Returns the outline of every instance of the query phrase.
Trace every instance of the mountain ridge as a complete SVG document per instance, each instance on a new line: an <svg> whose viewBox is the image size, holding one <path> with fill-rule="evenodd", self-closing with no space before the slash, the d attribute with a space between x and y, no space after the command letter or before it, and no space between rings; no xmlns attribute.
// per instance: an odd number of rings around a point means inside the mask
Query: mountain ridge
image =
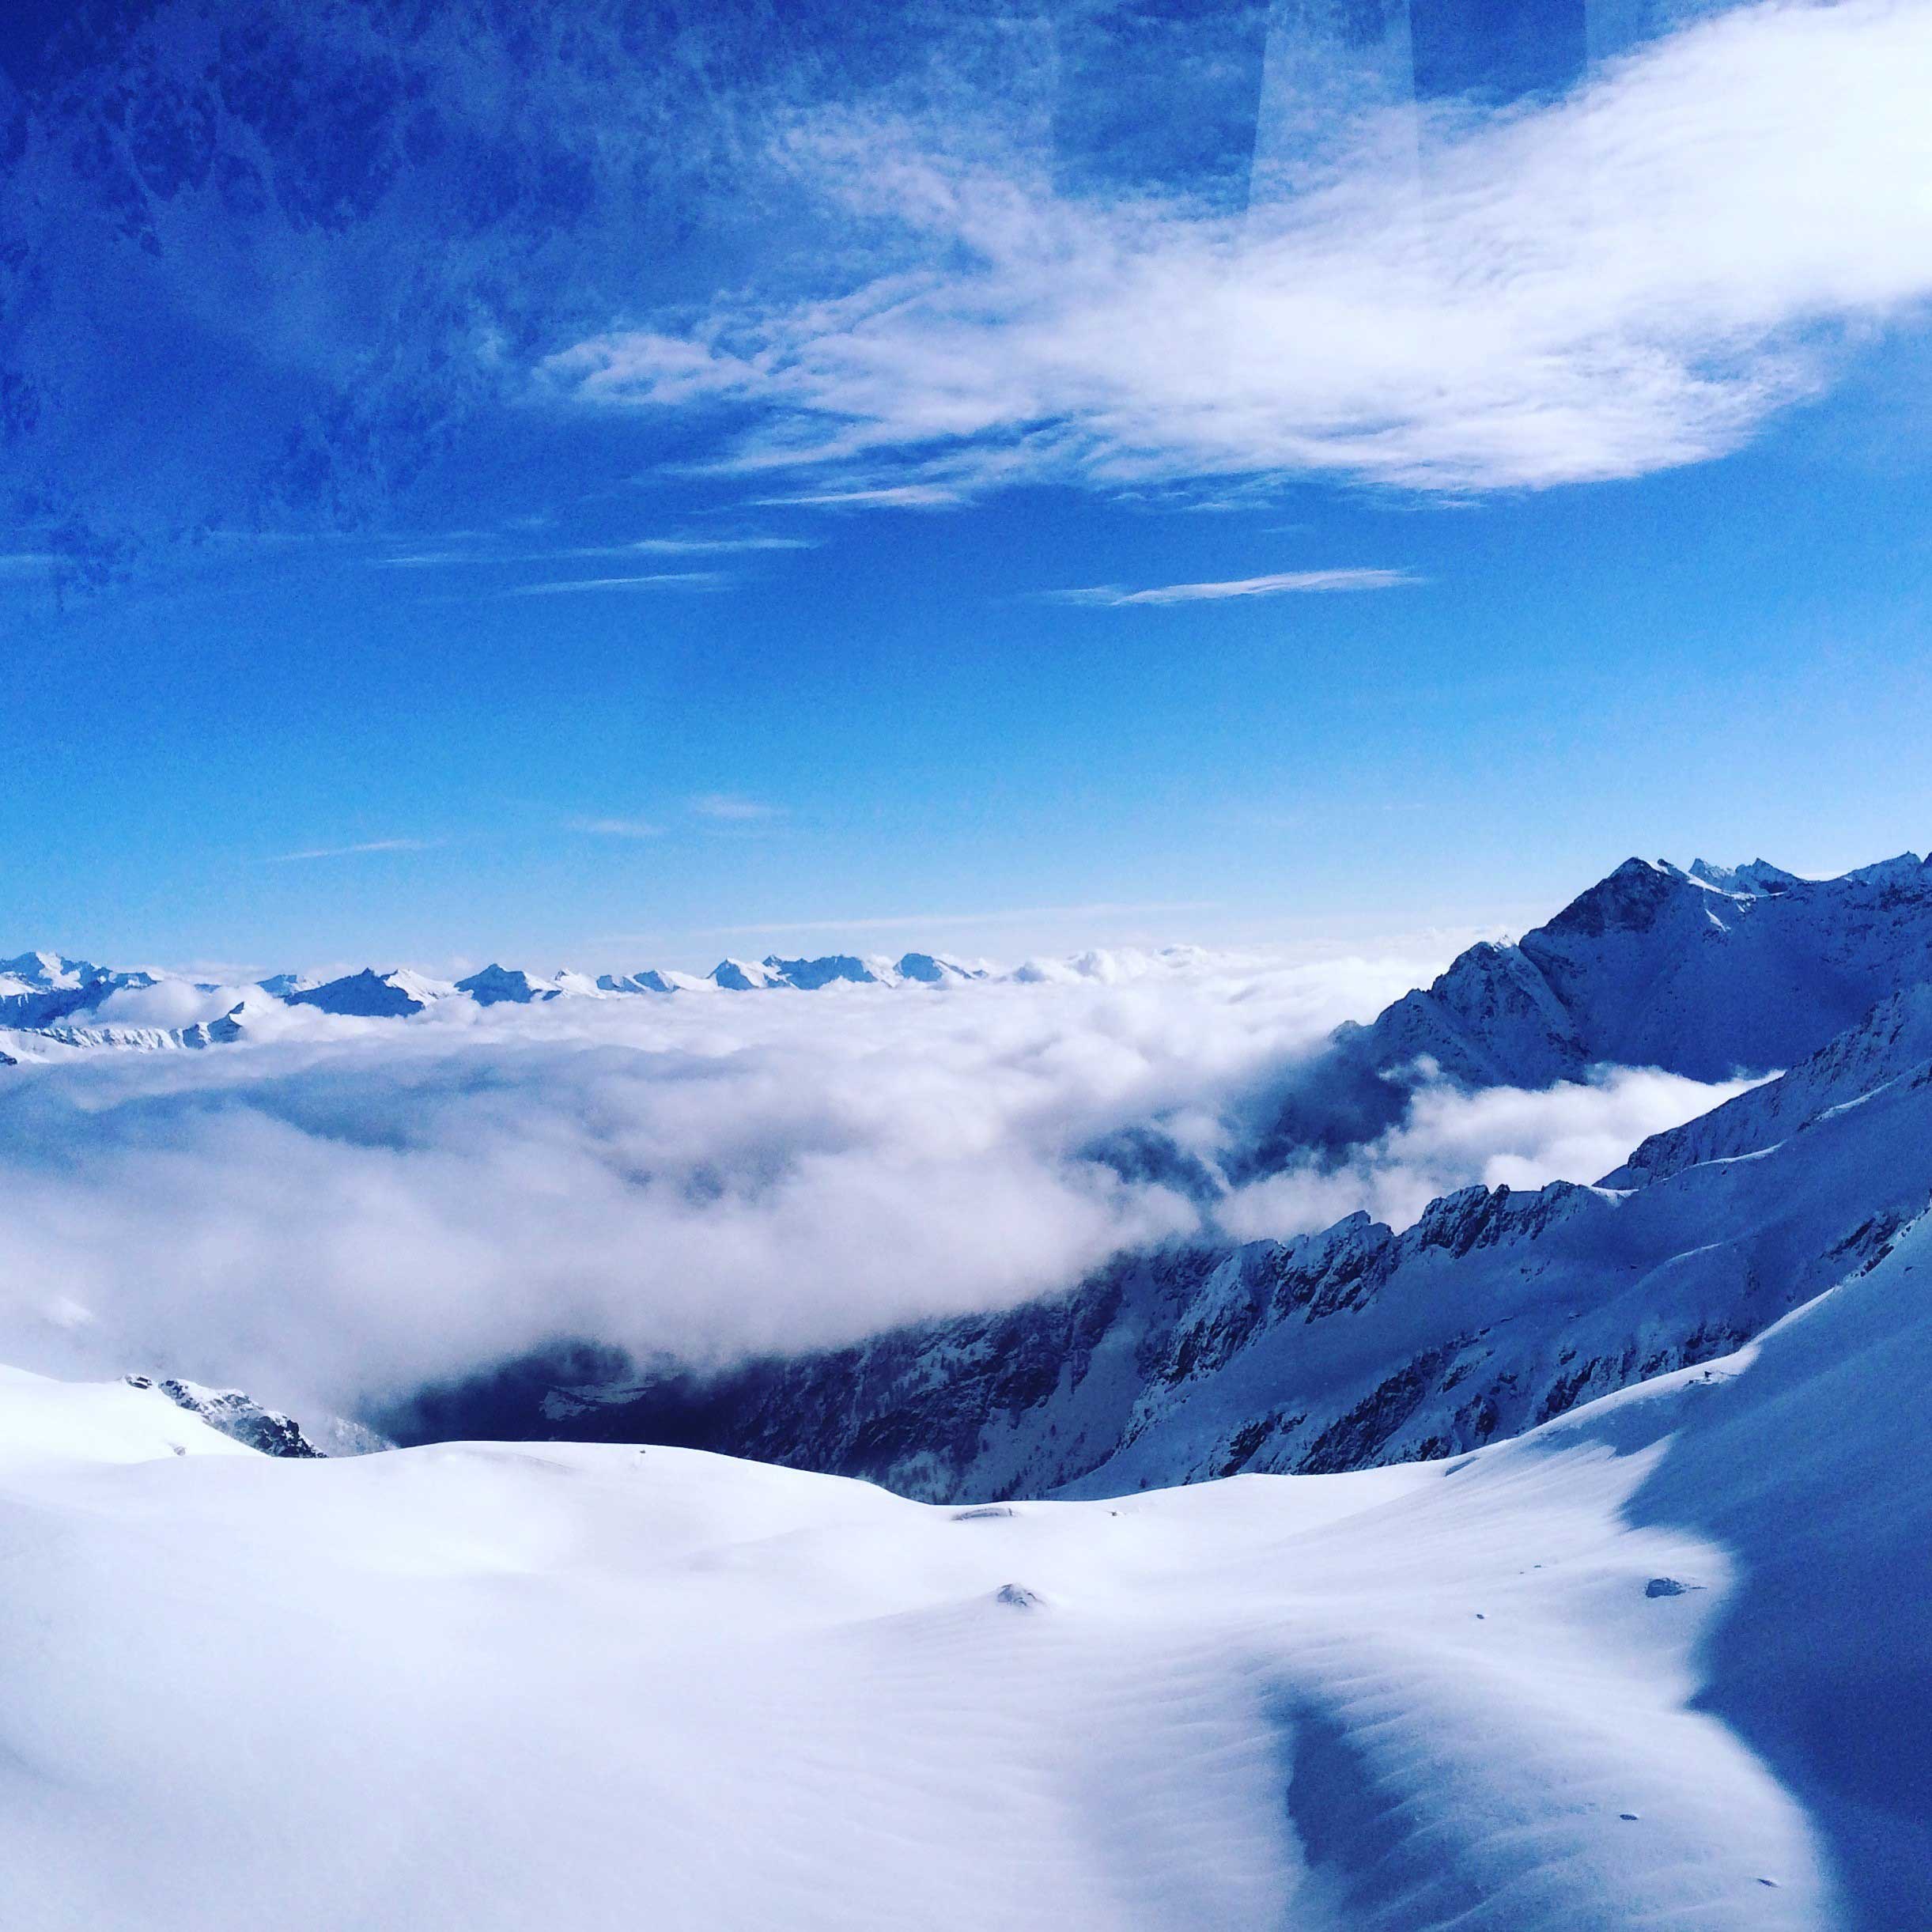
<svg viewBox="0 0 1932 1932"><path fill-rule="evenodd" d="M845 1349L765 1360L706 1379L685 1371L573 1382L530 1361L467 1386L425 1391L386 1428L406 1441L460 1432L603 1441L648 1437L868 1479L923 1500L1095 1495L1242 1473L1325 1473L1459 1453L1538 1425L1593 1397L1730 1352L1824 1287L1877 1259L1932 1198L1932 1053L1866 1086L1904 1034L1889 1004L1786 1079L1731 1102L1733 1137L1752 1139L1738 1122L1778 1123L1781 1138L1722 1158L1684 1163L1626 1189L1558 1182L1534 1192L1476 1185L1439 1199L1401 1234L1359 1212L1314 1234L1219 1249L1199 1242L1124 1258L1069 1291L994 1314L906 1325Z"/></svg>
<svg viewBox="0 0 1932 1932"><path fill-rule="evenodd" d="M1573 1080L1594 1064L1654 1065L1705 1079L1788 1065L1841 1029L1902 979L1932 977L1932 860L1907 853L1828 879L1805 879L1758 859L1737 867L1629 859L1514 944L1484 941L1465 950L1436 980L1396 1001L1367 1026L1346 1024L1333 1036L1328 1110L1291 1095L1259 1140L1264 1169L1268 1146L1333 1145L1393 1124L1412 1087L1405 1067L1470 1087ZM198 1023L206 1032L90 1019L111 996L176 984L206 994L221 989L215 981L105 967L46 951L0 961L0 1027L81 1045L211 1045L245 1038L251 997L346 1018L410 1019L452 998L485 1007L545 1004L558 999L664 996L695 992L819 991L844 985L917 987L1045 977L1035 962L1004 970L936 953L910 951L896 959L847 954L722 960L703 977L654 967L592 976L565 969L546 975L494 962L459 979L369 966L322 981L285 972L251 982L239 1003ZM1749 973L1715 954L1745 955Z"/></svg>

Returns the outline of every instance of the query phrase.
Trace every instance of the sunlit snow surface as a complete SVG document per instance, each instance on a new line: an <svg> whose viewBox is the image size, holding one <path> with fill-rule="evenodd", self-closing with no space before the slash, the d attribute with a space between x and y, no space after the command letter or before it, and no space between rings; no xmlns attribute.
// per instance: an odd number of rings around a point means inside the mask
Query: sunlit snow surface
<svg viewBox="0 0 1932 1932"><path fill-rule="evenodd" d="M1868 1923L1912 1923L1920 1760L1895 1750L1928 1716L1926 1479L1912 1450L1932 1341L1920 1305L1932 1256L1923 1223L1880 1266L1790 1319L1745 1355L1643 1386L1460 1461L1315 1478L1250 1477L1115 1500L961 1511L917 1505L856 1483L655 1447L454 1446L304 1464L242 1452L149 1389L0 1380L0 1609L9 1684L0 1705L0 1866L15 1927L954 1926L1427 1927L1802 1926L1857 1923L1829 1868L1854 1849Z"/></svg>

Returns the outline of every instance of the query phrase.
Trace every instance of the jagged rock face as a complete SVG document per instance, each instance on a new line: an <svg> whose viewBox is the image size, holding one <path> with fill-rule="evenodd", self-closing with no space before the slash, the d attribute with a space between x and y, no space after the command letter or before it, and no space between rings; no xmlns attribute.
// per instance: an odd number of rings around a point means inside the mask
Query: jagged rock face
<svg viewBox="0 0 1932 1932"><path fill-rule="evenodd" d="M838 1352L760 1363L722 1378L622 1378L590 1363L549 1376L526 1363L516 1383L439 1392L399 1432L423 1437L490 1429L544 1438L667 1440L867 1478L924 1500L1107 1494L1248 1471L1326 1472L1458 1453L1544 1422L1598 1394L1729 1352L1806 1299L1873 1261L1932 1196L1932 1051L1901 1071L1932 989L1887 1004L1808 1068L1735 1102L1726 1136L1748 1140L1752 1120L1780 1130L1745 1158L1684 1163L1617 1189L1559 1183L1532 1193L1473 1187L1439 1200L1401 1234L1357 1214L1319 1234L1223 1250L1197 1246L1121 1260L1069 1294L1001 1314L900 1329ZM1876 1078L1850 1106L1847 1086Z"/></svg>
<svg viewBox="0 0 1932 1932"><path fill-rule="evenodd" d="M137 1388L157 1387L178 1406L193 1413L231 1439L266 1454L293 1459L325 1459L370 1454L395 1447L391 1440L361 1423L334 1415L312 1416L306 1425L298 1423L286 1413L267 1408L240 1389L211 1388L180 1378L164 1378L157 1383L147 1376L130 1374L123 1379Z"/></svg>
<svg viewBox="0 0 1932 1932"><path fill-rule="evenodd" d="M157 1386L174 1402L233 1439L267 1454L292 1458L320 1458L324 1453L312 1443L293 1420L282 1412L267 1409L239 1389L214 1389L177 1378L164 1378L154 1384L146 1377L131 1375L125 1378L134 1387Z"/></svg>
<svg viewBox="0 0 1932 1932"><path fill-rule="evenodd" d="M878 984L878 977L862 960L850 955L833 955L815 958L785 959L768 955L762 964L788 985L803 990L814 990L836 981L863 984Z"/></svg>
<svg viewBox="0 0 1932 1932"><path fill-rule="evenodd" d="M897 964L896 970L902 979L928 984L939 984L948 978L969 977L963 970L925 953L909 952L902 956Z"/></svg>
<svg viewBox="0 0 1932 1932"><path fill-rule="evenodd" d="M1699 858L1688 869L1689 875L1720 890L1740 897L1774 896L1805 883L1798 876L1760 859L1736 867L1714 865Z"/></svg>
<svg viewBox="0 0 1932 1932"><path fill-rule="evenodd" d="M635 974L624 975L602 974L594 982L599 990L609 992L671 994L677 990L675 984L655 969L646 969Z"/></svg>

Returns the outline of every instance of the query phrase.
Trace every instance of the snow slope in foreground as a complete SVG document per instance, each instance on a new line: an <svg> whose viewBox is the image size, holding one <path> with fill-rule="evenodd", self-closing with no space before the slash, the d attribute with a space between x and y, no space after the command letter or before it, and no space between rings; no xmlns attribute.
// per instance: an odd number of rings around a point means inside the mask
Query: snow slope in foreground
<svg viewBox="0 0 1932 1932"><path fill-rule="evenodd" d="M13 1927L215 1928L1136 1926L1344 1928L1788 1927L1924 1922L1923 1737L1932 1710L1927 1473L1914 1448L1932 1352L1932 1244L1920 1223L1878 1267L1787 1321L1747 1353L1623 1392L1525 1438L1454 1461L1325 1477L1248 1477L1109 1502L932 1508L853 1482L664 1449L450 1446L333 1461L282 1461L241 1450L152 1391L0 1378L0 1873Z"/></svg>

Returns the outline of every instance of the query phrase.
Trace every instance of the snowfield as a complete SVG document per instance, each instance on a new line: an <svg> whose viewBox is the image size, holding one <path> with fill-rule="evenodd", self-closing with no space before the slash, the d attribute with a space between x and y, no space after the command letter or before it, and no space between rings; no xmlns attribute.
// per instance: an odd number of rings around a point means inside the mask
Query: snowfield
<svg viewBox="0 0 1932 1932"><path fill-rule="evenodd" d="M7 1932L690 1932L1064 1926L1081 1932L1617 1932L1631 1926L1893 1931L1932 1925L1932 865L1911 856L1831 880L1631 861L1516 946L1472 948L1431 985L1296 1059L1321 985L1279 976L1259 1004L1210 976L1206 1007L989 984L936 996L819 981L809 961L769 1000L636 1005L696 1031L676 1053L575 1038L577 1003L500 970L402 1019L273 1009L372 1037L285 1053L237 1024L200 1053L80 1053L6 1072L0 1272L23 1354L82 1374L134 1359L161 1379L87 1383L0 1370L0 1923ZM1314 1170L1360 1176L1448 1108L1457 1159L1496 1158L1498 1123L1575 1147L1628 1111L1600 1072L1613 1061L1726 1098L1686 1125L1681 1093L1601 1183L1458 1186L1400 1232L1359 1214L1288 1242L1154 1243L1044 1300L985 1314L1040 1285L989 1270L988 1241L1064 1284L1076 1253L1144 1239L1115 1210L1160 1199L1186 1219ZM653 1188L690 1226L652 1257L705 1322L806 1314L819 1348L704 1383L558 1382L531 1341L667 1318L637 1269ZM183 1378L253 1359L342 1387L508 1361L393 1450L344 1424L299 1423L240 1391ZM1101 1219L1056 1250L1005 1174L1071 1189ZM646 1436L709 1416L708 1446L436 1441L513 1430ZM91 970L32 955L13 999L56 1005L87 993ZM120 975L100 1010L118 1026L169 1019L151 976ZM786 1048L788 1010L832 1042L830 1058ZM811 1211L732 1243L775 1200ZM475 1032L491 1051L458 1064L437 1042Z"/></svg>
<svg viewBox="0 0 1932 1932"><path fill-rule="evenodd" d="M0 1379L0 1613L8 1686L0 1702L0 1861L14 1928L862 1927L1549 1928L1926 1923L1927 1718L1932 1718L1932 1491L1922 1454L1932 1243L1922 1222L1881 1261L1734 1356L1621 1392L1526 1436L1458 1459L1325 1477L1249 1476L1110 1501L931 1507L855 1482L663 1448L456 1444L336 1461L281 1461L244 1450L150 1389Z"/></svg>

